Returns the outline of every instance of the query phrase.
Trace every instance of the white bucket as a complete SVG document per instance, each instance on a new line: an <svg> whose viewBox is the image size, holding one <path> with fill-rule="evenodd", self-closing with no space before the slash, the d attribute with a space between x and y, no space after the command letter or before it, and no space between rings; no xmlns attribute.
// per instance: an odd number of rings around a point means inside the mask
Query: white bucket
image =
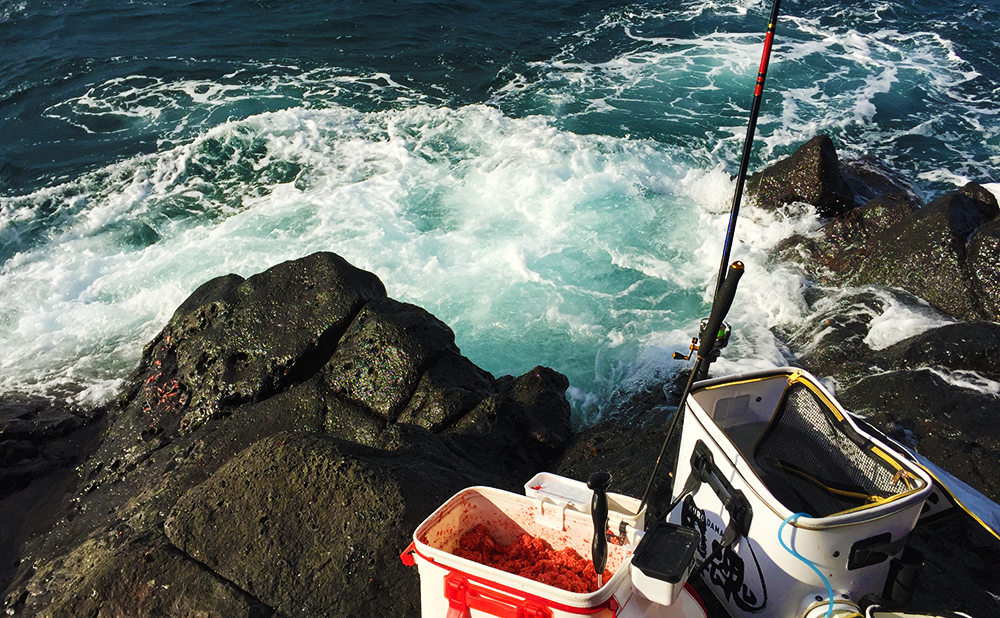
<svg viewBox="0 0 1000 618"><path fill-rule="evenodd" d="M883 594L892 555L900 553L907 534L913 529L932 483L925 473L889 447L859 429L829 393L805 372L789 368L696 383L686 409L674 485L675 493L680 491L691 471L690 456L699 441L710 449L720 476L748 499L753 513L748 535L717 554L702 572L706 584L735 618L757 615L800 616L820 599L829 599L827 584L835 599L855 602L868 593ZM777 487L773 476L766 485L755 454L792 385L800 389L805 386L843 428L866 441L864 447L907 476L908 489L865 505L819 516L794 515L802 508L791 509L775 495L787 495L787 488ZM706 483L670 514L669 521L701 530L703 543L699 550L700 559L713 554L730 519L723 503ZM890 551L890 555L865 553L865 544ZM792 551L781 546L779 530L783 541ZM816 567L822 578L806 562ZM803 456L810 447L803 445Z"/></svg>
<svg viewBox="0 0 1000 618"><path fill-rule="evenodd" d="M561 618L584 615L605 618L651 617L674 618L706 618L700 601L686 588L672 607L657 606L633 591L630 573L631 558L638 535L633 534L626 546L609 543L606 569L614 573L596 592L575 593L519 576L453 554L463 534L482 524L499 544L510 544L523 534L543 539L557 551L570 547L586 559L590 557L594 526L589 513L562 505L489 487L471 487L461 491L436 510L415 531L412 544L402 555L404 562L417 565L420 579L422 618L458 618L482 616L496 616L506 618Z"/></svg>

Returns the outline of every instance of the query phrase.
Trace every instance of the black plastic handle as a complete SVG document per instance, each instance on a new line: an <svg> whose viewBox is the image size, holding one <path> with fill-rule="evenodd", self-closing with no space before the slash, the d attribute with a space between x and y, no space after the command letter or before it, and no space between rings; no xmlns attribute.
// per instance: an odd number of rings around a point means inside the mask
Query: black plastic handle
<svg viewBox="0 0 1000 618"><path fill-rule="evenodd" d="M592 544L592 558L599 583L602 579L602 575L608 558L608 545L606 536L608 512L607 490L611 484L612 478L608 472L597 472L591 476L588 482L588 487L594 491L592 500L591 509L594 526L594 536Z"/></svg>
<svg viewBox="0 0 1000 618"><path fill-rule="evenodd" d="M708 484L723 504L730 516L730 522L723 534L722 543L728 545L733 543L741 537L748 537L753 515L752 508L744 493L736 488L729 482L715 463L712 451L702 440L698 440L692 453L691 460L691 476L697 475L701 481Z"/></svg>
<svg viewBox="0 0 1000 618"><path fill-rule="evenodd" d="M702 334L702 338L699 344L698 356L706 362L711 362L711 355L715 348L719 330L729 311L734 299L738 283L744 272L744 266L742 262L736 261L730 265L726 277L715 298L710 316Z"/></svg>

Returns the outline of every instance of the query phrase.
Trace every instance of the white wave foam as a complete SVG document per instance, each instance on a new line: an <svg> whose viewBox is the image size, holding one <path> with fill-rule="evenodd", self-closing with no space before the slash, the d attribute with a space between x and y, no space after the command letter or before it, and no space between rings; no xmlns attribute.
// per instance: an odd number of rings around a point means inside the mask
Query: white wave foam
<svg viewBox="0 0 1000 618"><path fill-rule="evenodd" d="M995 397L1000 395L1000 383L977 372L960 370L953 371L940 369L932 366L929 370L950 385L988 395Z"/></svg>
<svg viewBox="0 0 1000 618"><path fill-rule="evenodd" d="M831 316L850 316L855 325L867 327L863 342L874 350L881 350L903 340L944 325L954 323L954 319L936 310L926 302L903 291L870 286L860 288L850 287L822 290L823 296L817 300L811 309L791 331L797 333L792 340L800 340L798 353L811 353L826 336L834 332L835 326L823 326Z"/></svg>
<svg viewBox="0 0 1000 618"><path fill-rule="evenodd" d="M827 8L787 7L780 18L758 130L758 161L769 162L820 133L833 135L843 156L877 155L899 171L936 185L943 179L925 168L941 168L966 179L989 180L1000 157L1000 126L994 88L981 79L983 71L961 53L958 46L926 22L889 20L882 16L890 7L839 7L838 19L829 19ZM539 74L532 82L522 74L495 94L495 104L517 106L559 117L565 127L592 121L653 132L666 144L683 146L675 155L701 168L721 160L734 167L740 155L752 87L761 52L764 22L758 32L743 33L751 19L761 19L764 7L758 2L697 2L669 11L654 9L618 12L568 38L562 51L549 61L535 64ZM628 42L618 42L614 56L594 59L594 41L616 40L623 32ZM738 23L731 15L747 13ZM698 27L707 20L717 27ZM960 138L970 130L975 139Z"/></svg>
<svg viewBox="0 0 1000 618"><path fill-rule="evenodd" d="M497 373L518 373L539 362L569 374L578 414L598 414L619 384L658 381L679 367L669 354L686 348L710 302L732 191L730 172L741 149L763 33L673 29L671 21L711 14L734 23L741 14L760 16L764 3L750 0L686 3L680 13L639 9L615 12L567 38L562 52L511 80L491 101L502 109L519 109L519 119L487 105L443 110L384 75L348 75L334 69L304 70L294 66L245 66L217 79L171 81L133 75L96 84L80 97L50 107L49 114L90 131L147 130L162 136L159 154L139 157L21 198L0 198L0 346L12 352L0 360L0 390L63 388L82 382L91 401L104 397L187 293L209 277L234 272L247 276L281 261L328 249L381 276L393 296L422 305L455 328L459 343L472 360ZM975 69L943 36L882 23L877 7L831 20L792 14L781 20L754 163L772 158L822 131L836 134L842 154L881 153L892 164L894 139L947 140L959 165L939 165L922 178L958 182L983 169L981 152L997 158L995 104L974 92ZM770 214L745 205L732 257L748 265L730 320L736 331L719 371L783 365L787 352L770 332L805 319L802 273L770 259L769 251L784 237L815 232L815 212L792 209ZM869 345L883 346L902 331L891 320L909 320L914 333L926 317L900 314L874 317ZM946 126L959 116L993 142L982 150L958 149ZM388 112L353 110L340 103L369 91L400 104ZM623 134L657 135L656 141L602 136L600 132L621 126ZM945 112L924 104L925 98L948 101ZM617 50L602 58L590 45Z"/></svg>
<svg viewBox="0 0 1000 618"><path fill-rule="evenodd" d="M720 1L714 0L698 0L691 2L683 2L680 9L685 17L689 19L694 19L700 17L705 14L723 14L746 15L751 9L760 8L764 6L763 0L724 0Z"/></svg>
<svg viewBox="0 0 1000 618"><path fill-rule="evenodd" d="M804 204L772 212L760 209L745 203L738 225L730 261L743 261L745 269L728 320L733 330L732 341L712 370L716 375L774 368L787 364L790 353L773 332L778 327L788 328L802 320L808 310L803 295L808 283L800 272L770 259L771 252L778 243L795 234L809 235L817 231L819 220L813 208ZM603 383L612 384L620 390L638 390L663 383L665 377L682 368L683 362L672 359L673 352L687 352L691 337L698 333L698 322L709 313L724 237L729 220L728 209L736 183L721 168L709 170L690 169L681 183L681 192L697 204L698 221L692 227L691 240L700 239L702 244L691 247L693 260L670 264L671 280L699 298L667 328L654 331L639 339L634 362L608 366Z"/></svg>
<svg viewBox="0 0 1000 618"><path fill-rule="evenodd" d="M164 153L136 158L28 196L0 199L0 237L9 253L0 274L0 345L12 352L0 360L0 390L48 390L83 385L82 399L95 402L107 396L183 298L205 279L232 272L247 276L280 262L320 250L332 250L382 278L392 296L423 306L455 328L460 346L473 361L496 373L520 373L541 362L570 375L580 415L599 410L622 376L638 376L651 367L662 376L678 367L668 353L684 348L706 305L726 216L722 211L733 184L721 168L704 172L676 160L657 143L565 132L546 117L511 118L485 105L451 110L419 106L397 111L363 113L340 107L284 110L226 123ZM768 263L767 249L779 236L811 226L809 216L755 214L742 224L734 256L750 264L735 322L782 323L798 314L799 278ZM776 345L764 327L736 338L740 356L774 362Z"/></svg>
<svg viewBox="0 0 1000 618"><path fill-rule="evenodd" d="M895 343L941 326L955 322L955 320L942 314L922 301L916 304L899 302L897 297L876 288L870 288L882 298L883 307L882 312L874 316L869 325L869 331L864 340L867 345L875 350L883 349Z"/></svg>
<svg viewBox="0 0 1000 618"><path fill-rule="evenodd" d="M228 119L241 119L265 112L298 107L323 108L363 95L375 105L380 101L414 104L429 101L427 97L399 83L386 73L352 74L339 69L324 67L304 69L294 65L256 62L246 62L234 67L227 67L215 61L177 60L181 72L202 70L214 73L229 72L215 77L167 78L154 75L136 74L113 78L91 85L84 93L52 105L42 114L48 118L63 121L88 133L154 133L162 149L189 140Z"/></svg>

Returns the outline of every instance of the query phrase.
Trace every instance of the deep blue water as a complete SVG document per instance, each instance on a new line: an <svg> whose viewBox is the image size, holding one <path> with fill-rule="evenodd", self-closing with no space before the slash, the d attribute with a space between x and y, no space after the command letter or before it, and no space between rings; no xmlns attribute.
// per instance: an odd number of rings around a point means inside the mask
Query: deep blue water
<svg viewBox="0 0 1000 618"><path fill-rule="evenodd" d="M383 278L391 296L423 306L452 326L464 354L494 374L520 374L540 362L568 374L577 418L595 418L617 396L678 369L669 353L685 349L709 300L769 9L765 2L722 0L674 2L452 1L222 2L0 0L0 390L72 391L88 402L108 397L185 296L206 279L233 271L244 276L317 250L332 250ZM842 157L873 155L909 179L928 198L969 180L997 184L1000 170L1000 2L887 0L873 3L784 1L751 168L770 163L821 131L832 136ZM809 315L802 291L812 284L790 265L772 262L767 250L792 233L809 233L820 223L807 208L768 216L749 207L741 221L734 255L749 265L732 318L736 332L723 369L781 365L792 353L771 332L794 327ZM881 344L934 323L932 318L895 313L893 334L882 333Z"/></svg>

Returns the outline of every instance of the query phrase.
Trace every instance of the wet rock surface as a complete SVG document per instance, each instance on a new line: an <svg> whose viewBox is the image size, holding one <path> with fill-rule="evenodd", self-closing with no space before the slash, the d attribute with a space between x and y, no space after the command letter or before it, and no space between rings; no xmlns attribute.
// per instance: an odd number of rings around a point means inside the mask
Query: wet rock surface
<svg viewBox="0 0 1000 618"><path fill-rule="evenodd" d="M333 254L321 253L281 264L245 280L232 274L205 283L182 304L160 334L146 347L139 365L108 410L100 439L63 463L58 495L45 504L52 515L40 526L21 521L3 548L3 560L12 566L4 601L7 614L30 616L268 616L419 615L419 579L398 559L418 523L457 490L476 483L516 489L559 454L571 436L565 377L539 366L518 377L495 378L462 357L450 328L422 309L387 298L382 282ZM37 414L20 403L7 406L4 458L17 462L47 461L22 428L28 416L36 417L34 434L62 434L81 424L75 417L53 410Z"/></svg>
<svg viewBox="0 0 1000 618"><path fill-rule="evenodd" d="M977 319L986 317L982 305L973 289L973 277L968 265L966 244L983 224L989 222L996 213L996 199L991 203L971 198L958 191L953 191L937 198L902 221L868 238L864 258L850 276L850 281L855 284L872 284L903 288L920 297L945 312L962 319Z"/></svg>
<svg viewBox="0 0 1000 618"><path fill-rule="evenodd" d="M867 377L839 393L842 403L854 412L867 418L872 424L886 429L886 433L901 443L913 447L921 454L971 485L993 501L1000 501L1000 478L997 474L1000 454L1000 426L997 422L997 396L972 390L961 392L952 383L953 377L933 366L905 371L895 370Z"/></svg>
<svg viewBox="0 0 1000 618"><path fill-rule="evenodd" d="M320 434L290 434L280 432L245 449L203 483L189 490L176 502L165 522L165 534L178 549L282 615L419 615L419 594L412 575L397 557L424 516L473 480L456 469L377 449L369 449Z"/></svg>
<svg viewBox="0 0 1000 618"><path fill-rule="evenodd" d="M855 372L853 379L842 373L826 373L846 378L837 394L846 408L860 415L898 441L912 448L966 482L992 500L1000 503L1000 402L1000 398L992 385L1000 382L1000 324L991 322L948 323L879 350L871 350L865 357L871 365L866 373Z"/></svg>
<svg viewBox="0 0 1000 618"><path fill-rule="evenodd" d="M864 204L873 199L883 196L899 196L904 199L919 201L914 185L910 180L891 170L879 160L869 156L863 156L855 159L839 160L839 171L842 178L852 190L856 204Z"/></svg>
<svg viewBox="0 0 1000 618"><path fill-rule="evenodd" d="M973 236L967 248L967 265L971 276L973 291L981 304L981 315L986 319L995 321L1000 320L1000 264L1000 218L995 217L980 227Z"/></svg>
<svg viewBox="0 0 1000 618"><path fill-rule="evenodd" d="M84 409L65 402L56 401L36 396L15 394L0 397L0 499L24 488L33 481L40 479L57 470L74 465L78 459L78 455L64 444L65 440L92 423L101 416L101 410Z"/></svg>
<svg viewBox="0 0 1000 618"><path fill-rule="evenodd" d="M924 300L941 311L962 320L995 320L1000 318L1000 271L997 267L1000 250L997 217L1000 207L994 194L975 182L939 196L924 205L909 184L867 158L839 163L832 141L826 136L816 136L791 155L748 179L747 190L761 208L775 208L795 201L813 205L826 222L819 237L792 236L777 248L779 257L800 262L813 281L837 287L869 285L900 288Z"/></svg>
<svg viewBox="0 0 1000 618"><path fill-rule="evenodd" d="M76 474L74 467L82 461L101 429L102 409L85 409L65 401L21 394L0 396L0 523L0 557L14 556L28 535L39 531L51 523L54 501L60 500L66 484L74 481ZM0 587L6 587L16 566L15 561L5 559L0 565Z"/></svg>
<svg viewBox="0 0 1000 618"><path fill-rule="evenodd" d="M828 217L835 216L855 206L854 192L841 172L837 152L831 139L824 135L819 135L801 146L789 157L781 160L759 173L752 174L747 180L747 193L754 196L759 205L770 208L793 202L805 202L816 207L821 216Z"/></svg>

